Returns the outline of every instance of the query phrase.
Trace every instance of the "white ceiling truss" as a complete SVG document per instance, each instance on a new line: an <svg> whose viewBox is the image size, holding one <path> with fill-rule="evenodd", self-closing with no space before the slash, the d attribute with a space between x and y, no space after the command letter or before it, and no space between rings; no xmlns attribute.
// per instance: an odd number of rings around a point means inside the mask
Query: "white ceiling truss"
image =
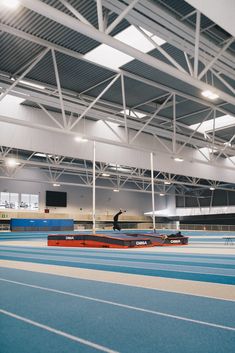
<svg viewBox="0 0 235 353"><path fill-rule="evenodd" d="M217 130L214 122L213 129L203 134L198 131L204 121L224 115L229 115L235 118L235 68L234 51L230 50L235 40L231 36L217 44L207 36L214 24L202 29L202 14L196 9L187 14L178 18L161 6L161 1L133 0L118 1L104 0L93 1L97 14L97 28L74 5L74 1L58 0L56 6L48 5L47 1L33 0L21 0L21 6L49 20L99 43L104 43L129 55L152 70L157 70L166 76L166 83L125 67L118 70L110 70L110 75L104 78L101 74L100 80L79 91L63 86L64 78L59 70L60 54L88 64L84 55L75 50L39 36L2 21L0 25L1 32L40 46L40 51L33 55L20 67L13 72L4 71L0 64L0 122L16 126L34 128L40 132L45 131L72 136L80 136L89 140L136 150L152 152L152 147L141 143L141 135L146 134L156 141L163 152L173 157L181 155L186 150L198 151L205 163L219 165L221 157L226 158L230 169L235 171L235 123L227 129ZM25 160L20 160L20 164L13 173L2 166L5 176L15 177L17 170L36 164L39 168L48 170L48 182L59 180L65 173L75 173L80 179L79 185L91 186L92 169L85 166L80 170L73 166L73 161L63 164L70 157L65 155L54 161L49 157L46 162L32 161L33 153ZM154 46L164 59L160 60L157 55L144 53L114 38L111 33L124 19L137 28ZM132 187L143 192L150 192L148 177L136 166L131 168L128 177L113 173L111 178L107 179L111 189L114 184L123 189L131 182ZM44 119L25 119L20 116L9 116L3 108L5 98L10 94L26 100L32 111L39 110L44 114ZM53 63L54 85L28 76L48 56ZM89 119L93 121L102 121L110 134L102 136L94 130L81 129ZM200 178L196 179L189 177L187 182L178 181L173 178L176 194L178 185L190 186L194 189L197 180L201 188L214 183L222 188L220 180L208 181L207 185L200 185ZM149 32L163 39L183 55L184 63L172 52L154 42ZM135 86L152 93L144 98L140 97L134 105L128 103L136 98L131 96L131 89ZM201 91L210 90L219 96L218 102L213 102L201 96ZM173 186L158 184L156 179L156 191L167 193ZM11 152L10 148L2 148L1 155L2 162ZM31 87L21 81L25 79L31 83L43 85L44 88ZM97 173L101 173L108 165L102 167L102 162L97 162ZM110 24L108 21L110 12L116 14L116 18ZM197 129L191 130L189 121L198 123ZM111 99L113 92L121 99ZM101 65L93 63L95 67L102 69ZM168 84L169 78L177 84ZM138 118L138 113L144 114L144 118ZM181 109L187 105L193 109ZM99 185L97 187L110 187Z"/></svg>
<svg viewBox="0 0 235 353"><path fill-rule="evenodd" d="M93 162L89 160L84 160L49 154L41 154L35 151L31 152L0 146L0 179L10 179L22 181L52 184L56 183L63 185L71 186L75 185L83 187L92 187L93 183ZM115 188L121 191L127 191L151 193L151 171L147 169L96 162L95 166L96 184L97 188L113 190ZM204 191L208 191L212 187L217 190L221 190L231 192L235 192L235 187L231 187L231 185L227 183L191 177L185 177L174 174L154 171L154 177L155 193L158 194L170 195L174 194L178 196L199 197ZM37 168L42 172L36 179L30 177L23 177L20 172L23 167L28 171ZM10 158L18 162L16 166L8 166L7 162Z"/></svg>

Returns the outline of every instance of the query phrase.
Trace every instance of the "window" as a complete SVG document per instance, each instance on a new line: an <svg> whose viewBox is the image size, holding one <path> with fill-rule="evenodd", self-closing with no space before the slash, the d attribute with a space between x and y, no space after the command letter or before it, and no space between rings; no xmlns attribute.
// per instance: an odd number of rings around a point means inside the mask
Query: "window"
<svg viewBox="0 0 235 353"><path fill-rule="evenodd" d="M1 192L0 195L0 209L17 209L19 204L19 194L17 193Z"/></svg>
<svg viewBox="0 0 235 353"><path fill-rule="evenodd" d="M21 198L20 207L21 209L36 210L38 209L39 200L39 196L35 194L21 194Z"/></svg>
<svg viewBox="0 0 235 353"><path fill-rule="evenodd" d="M33 210L38 210L39 206L39 196L36 194L22 194L6 192L0 192L0 209L19 209L24 210L22 209Z"/></svg>

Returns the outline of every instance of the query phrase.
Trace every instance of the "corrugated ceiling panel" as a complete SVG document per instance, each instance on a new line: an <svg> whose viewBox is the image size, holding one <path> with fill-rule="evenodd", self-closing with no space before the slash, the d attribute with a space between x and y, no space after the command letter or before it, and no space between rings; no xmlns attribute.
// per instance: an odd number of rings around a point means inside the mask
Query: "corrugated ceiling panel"
<svg viewBox="0 0 235 353"><path fill-rule="evenodd" d="M56 55L57 64L60 77L60 82L62 87L77 92L81 92L94 85L114 75L111 71L103 69L85 61L82 61L57 52ZM48 53L32 70L27 76L29 78L50 84L56 86L56 82L53 63L51 53Z"/></svg>

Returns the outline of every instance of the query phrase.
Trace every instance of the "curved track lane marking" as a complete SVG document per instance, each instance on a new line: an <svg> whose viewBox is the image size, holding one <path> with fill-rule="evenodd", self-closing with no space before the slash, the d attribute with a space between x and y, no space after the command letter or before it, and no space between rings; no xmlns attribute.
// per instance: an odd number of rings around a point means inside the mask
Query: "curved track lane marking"
<svg viewBox="0 0 235 353"><path fill-rule="evenodd" d="M115 302L109 301L81 295L64 291L57 290L45 287L35 285L9 280L0 277L0 281L2 281L20 285L33 288L42 290L61 294L79 298L92 301L106 304L124 308L131 310L133 310L151 314L180 320L189 322L208 326L231 331L235 331L235 327L226 326L198 320L196 320L180 316L165 313L152 310L146 309L141 308Z"/></svg>
<svg viewBox="0 0 235 353"><path fill-rule="evenodd" d="M77 336L72 335L65 332L40 323L29 319L25 317L17 315L17 314L7 311L0 309L0 313L4 315L6 315L22 321L32 325L43 329L53 333L64 337L69 339L91 347L100 351L108 353L120 353L117 351L115 351L106 347L81 338Z"/></svg>

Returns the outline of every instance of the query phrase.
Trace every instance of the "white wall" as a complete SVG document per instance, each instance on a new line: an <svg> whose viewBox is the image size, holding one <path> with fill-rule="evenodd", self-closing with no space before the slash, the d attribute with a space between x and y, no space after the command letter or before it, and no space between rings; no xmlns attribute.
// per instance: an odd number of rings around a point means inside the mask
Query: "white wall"
<svg viewBox="0 0 235 353"><path fill-rule="evenodd" d="M10 192L39 194L39 206L42 211L46 208L45 203L45 190L58 191L63 191L67 192L67 208L58 207L60 208L49 207L51 213L71 213L92 214L92 188L73 186L69 186L53 187L52 185L38 182L22 181L7 179L0 179L0 191ZM121 208L127 209L127 215L142 215L146 212L151 210L151 194L122 191L116 193L111 190L99 189L97 187L96 194L96 215L102 214L111 215ZM166 202L165 197L156 197L155 201L156 209L161 209L166 207ZM32 179L40 179L41 175L35 169L30 172ZM21 173L22 180L27 175L27 180L30 174L23 170Z"/></svg>

